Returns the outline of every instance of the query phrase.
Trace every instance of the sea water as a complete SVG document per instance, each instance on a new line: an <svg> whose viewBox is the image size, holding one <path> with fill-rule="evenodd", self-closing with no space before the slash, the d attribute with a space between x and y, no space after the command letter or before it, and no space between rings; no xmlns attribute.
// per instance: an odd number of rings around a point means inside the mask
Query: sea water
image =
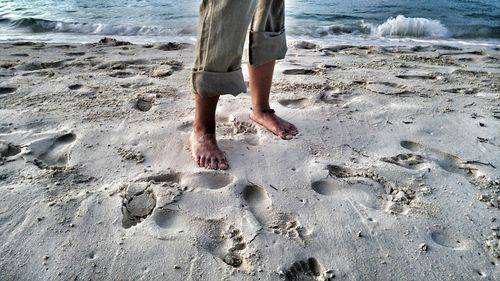
<svg viewBox="0 0 500 281"><path fill-rule="evenodd" d="M286 0L286 27L288 38L309 40L329 45L336 44L397 44L429 42L437 43L464 44L496 47L500 46L500 0L494 0L311 0ZM105 35L138 43L163 41L194 42L200 0L101 0L0 0L0 41L17 41L22 40L60 42L94 42Z"/></svg>

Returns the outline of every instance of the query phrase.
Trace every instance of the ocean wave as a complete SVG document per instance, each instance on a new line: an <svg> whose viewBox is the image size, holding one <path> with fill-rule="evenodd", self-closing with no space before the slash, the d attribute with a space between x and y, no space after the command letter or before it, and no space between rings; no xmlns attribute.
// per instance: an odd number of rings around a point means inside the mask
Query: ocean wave
<svg viewBox="0 0 500 281"><path fill-rule="evenodd" d="M70 22L54 21L41 19L28 17L28 18L13 19L0 17L0 23L9 25L12 29L23 29L32 33L56 32L67 33L75 33L101 35L139 36L171 36L192 35L194 30L187 28L172 28L149 26L118 25L97 23L86 23Z"/></svg>
<svg viewBox="0 0 500 281"><path fill-rule="evenodd" d="M411 18L400 15L396 17L387 19L385 22L379 25L365 22L364 20L361 20L345 24L341 24L335 23L331 25L316 27L310 27L309 32L302 27L299 29L293 31L294 35L301 35L298 33L305 33L315 38L336 35L346 34L355 35L370 35L376 37L400 37L423 38L445 38L450 37L450 32L445 26L438 21L424 18Z"/></svg>
<svg viewBox="0 0 500 281"><path fill-rule="evenodd" d="M398 37L423 37L438 38L449 37L450 33L446 27L437 20L433 20L424 18L409 18L399 14L396 18L390 18L382 24L372 28L372 34L383 37L389 36Z"/></svg>

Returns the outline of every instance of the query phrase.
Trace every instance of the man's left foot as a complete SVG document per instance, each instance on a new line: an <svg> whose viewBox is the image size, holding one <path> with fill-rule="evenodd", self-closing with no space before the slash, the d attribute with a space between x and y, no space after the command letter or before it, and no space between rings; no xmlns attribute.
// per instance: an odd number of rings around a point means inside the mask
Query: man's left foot
<svg viewBox="0 0 500 281"><path fill-rule="evenodd" d="M250 119L261 125L270 131L274 134L285 140L289 140L298 134L297 128L292 124L282 119L275 114L274 110L270 109L260 111L252 110L252 113L250 115Z"/></svg>

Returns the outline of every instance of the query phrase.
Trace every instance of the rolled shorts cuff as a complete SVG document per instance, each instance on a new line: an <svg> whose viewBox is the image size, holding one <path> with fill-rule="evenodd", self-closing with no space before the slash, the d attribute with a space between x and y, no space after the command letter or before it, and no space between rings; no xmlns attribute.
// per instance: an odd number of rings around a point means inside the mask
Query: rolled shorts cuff
<svg viewBox="0 0 500 281"><path fill-rule="evenodd" d="M249 52L249 63L252 65L257 66L273 60L283 59L286 55L287 51L286 35L284 30L277 32L262 32L250 31Z"/></svg>
<svg viewBox="0 0 500 281"><path fill-rule="evenodd" d="M220 72L200 71L194 71L192 74L193 94L198 94L203 97L209 97L213 96L229 94L235 96L241 93L246 93L247 89L246 86L241 69L237 69L239 70L224 73Z"/></svg>

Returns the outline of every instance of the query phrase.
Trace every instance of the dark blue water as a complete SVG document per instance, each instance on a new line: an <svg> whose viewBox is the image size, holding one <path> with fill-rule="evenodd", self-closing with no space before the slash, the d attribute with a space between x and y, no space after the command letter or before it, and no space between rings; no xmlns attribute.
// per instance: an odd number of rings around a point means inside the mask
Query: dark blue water
<svg viewBox="0 0 500 281"><path fill-rule="evenodd" d="M339 0L290 0L286 2L287 22L287 32L290 37L327 41L346 40L354 41L407 39L412 40L452 40L464 42L486 42L497 44L500 40L500 0L355 0L351 1ZM0 40L14 40L31 39L51 41L87 41L104 36L122 36L132 41L193 41L197 22L199 0L110 0L104 1L84 0L0 0Z"/></svg>

